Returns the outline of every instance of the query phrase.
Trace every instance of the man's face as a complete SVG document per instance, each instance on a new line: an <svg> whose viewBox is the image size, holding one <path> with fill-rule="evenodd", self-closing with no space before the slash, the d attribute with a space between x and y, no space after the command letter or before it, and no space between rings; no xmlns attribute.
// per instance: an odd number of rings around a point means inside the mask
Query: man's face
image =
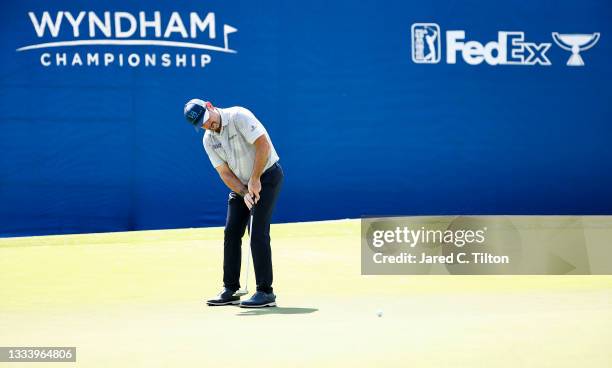
<svg viewBox="0 0 612 368"><path fill-rule="evenodd" d="M219 131L221 126L220 114L213 108L207 108L210 114L210 116L208 120L203 123L202 128L206 129L207 130Z"/></svg>

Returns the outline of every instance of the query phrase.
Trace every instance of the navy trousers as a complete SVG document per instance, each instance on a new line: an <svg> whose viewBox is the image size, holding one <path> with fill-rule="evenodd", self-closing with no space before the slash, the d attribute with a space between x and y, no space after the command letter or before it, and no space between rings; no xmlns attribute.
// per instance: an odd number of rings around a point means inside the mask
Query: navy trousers
<svg viewBox="0 0 612 368"><path fill-rule="evenodd" d="M262 187L260 194L260 199L255 206L253 213L251 251L256 279L257 291L272 292L273 273L270 240L270 224L274 208L283 182L284 176L281 166L277 162L262 174L260 179ZM224 233L224 260L223 267L224 273L223 277L224 287L233 290L240 289L241 247L242 239L250 217L250 212L244 201L243 197L232 191L229 196L226 223Z"/></svg>

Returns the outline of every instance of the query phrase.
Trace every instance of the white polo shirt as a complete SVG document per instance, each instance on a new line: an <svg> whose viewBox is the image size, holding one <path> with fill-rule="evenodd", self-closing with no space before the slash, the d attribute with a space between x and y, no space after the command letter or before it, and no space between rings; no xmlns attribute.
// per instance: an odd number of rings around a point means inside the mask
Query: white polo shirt
<svg viewBox="0 0 612 368"><path fill-rule="evenodd" d="M216 168L226 162L232 171L240 180L243 184L247 185L253 170L255 155L254 141L262 135L265 135L270 145L271 150L264 171L266 170L279 160L277 153L265 128L252 112L245 108L241 107L232 107L228 108L216 108L221 116L222 127L219 133L207 129L203 138L203 145L212 165Z"/></svg>

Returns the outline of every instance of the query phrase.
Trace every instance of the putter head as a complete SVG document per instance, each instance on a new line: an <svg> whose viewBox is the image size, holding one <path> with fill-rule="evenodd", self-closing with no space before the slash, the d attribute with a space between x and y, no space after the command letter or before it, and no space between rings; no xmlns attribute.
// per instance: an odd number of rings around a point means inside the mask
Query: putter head
<svg viewBox="0 0 612 368"><path fill-rule="evenodd" d="M237 290L234 294L234 296L236 296L240 297L245 295L248 294L248 290L246 289L241 289Z"/></svg>

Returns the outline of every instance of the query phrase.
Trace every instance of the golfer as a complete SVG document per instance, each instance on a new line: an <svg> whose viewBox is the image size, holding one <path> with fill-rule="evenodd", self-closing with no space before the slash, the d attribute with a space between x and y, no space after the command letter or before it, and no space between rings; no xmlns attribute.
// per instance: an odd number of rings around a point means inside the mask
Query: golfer
<svg viewBox="0 0 612 368"><path fill-rule="evenodd" d="M251 308L276 306L276 297L272 289L273 275L270 241L270 224L272 215L282 184L284 176L282 169L278 162L279 158L266 130L259 120L247 109L242 107L216 108L211 103L192 98L184 107L184 114L187 120L197 128L205 129L203 144L208 157L224 183L230 190L224 236L223 289L216 298L208 300L207 304L213 306L238 304L242 307ZM251 240L251 250L255 272L257 288L256 292L250 299L240 302L240 297L233 294L240 289L241 251L241 242L250 217L250 209L253 209L253 218Z"/></svg>

